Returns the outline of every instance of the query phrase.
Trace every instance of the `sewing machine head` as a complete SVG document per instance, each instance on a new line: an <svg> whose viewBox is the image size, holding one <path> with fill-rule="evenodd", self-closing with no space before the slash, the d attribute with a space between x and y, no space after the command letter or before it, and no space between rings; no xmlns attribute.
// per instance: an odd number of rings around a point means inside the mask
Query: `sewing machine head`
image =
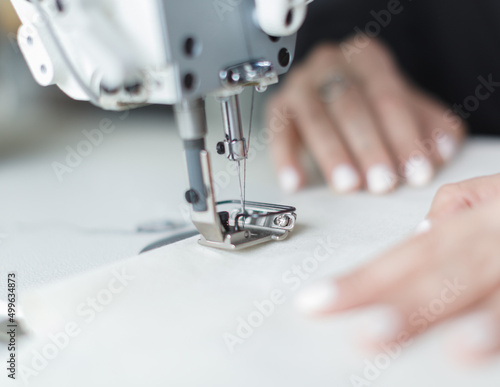
<svg viewBox="0 0 500 387"><path fill-rule="evenodd" d="M254 87L260 92L278 81L278 76L289 70L294 54L295 34L305 20L307 0L106 0L11 0L23 24L19 31L18 42L34 77L43 86L56 84L69 96L78 100L88 100L104 109L119 110L151 104L174 105L180 134L184 143L190 184L185 199L191 204L193 222L202 235L200 242L209 246L227 249L238 249L271 240L283 240L295 226L295 208L245 202L237 209L222 211L220 205L237 204L233 201L218 204L214 197L209 155L205 148L206 122L204 99L211 94L217 98L222 108L225 138L218 146L217 153L224 153L230 161L239 163L247 158L248 151L242 125L238 95L247 87Z"/></svg>

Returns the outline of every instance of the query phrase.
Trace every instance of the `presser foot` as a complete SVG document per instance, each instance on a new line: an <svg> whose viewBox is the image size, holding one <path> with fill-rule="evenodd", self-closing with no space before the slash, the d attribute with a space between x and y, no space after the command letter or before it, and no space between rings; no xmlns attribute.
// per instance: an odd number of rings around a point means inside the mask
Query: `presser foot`
<svg viewBox="0 0 500 387"><path fill-rule="evenodd" d="M252 202L246 202L245 207L245 213L242 213L241 208L234 209L230 212L226 211L217 212L225 229L222 241L218 241L210 240L202 235L199 241L201 245L219 249L235 251L254 246L271 241L282 241L286 239L295 226L297 216L293 207ZM218 206L241 203L236 200L232 200L217 203Z"/></svg>

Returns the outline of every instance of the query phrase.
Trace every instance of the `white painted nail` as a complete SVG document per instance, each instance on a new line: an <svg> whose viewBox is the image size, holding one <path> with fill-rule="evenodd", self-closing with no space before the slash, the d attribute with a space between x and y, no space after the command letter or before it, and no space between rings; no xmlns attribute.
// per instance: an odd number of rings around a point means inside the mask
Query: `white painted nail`
<svg viewBox="0 0 500 387"><path fill-rule="evenodd" d="M432 226L431 220L425 219L417 226L415 230L415 234L418 235L423 234L429 232Z"/></svg>
<svg viewBox="0 0 500 387"><path fill-rule="evenodd" d="M456 324L452 331L455 347L465 356L473 356L487 353L496 349L500 346L500 333L492 316L485 312L478 312L462 318L455 323Z"/></svg>
<svg viewBox="0 0 500 387"><path fill-rule="evenodd" d="M395 340L401 332L403 328L403 322L401 314L393 307L388 305L377 305L365 309L359 313L358 320L356 327L362 340L368 345Z"/></svg>
<svg viewBox="0 0 500 387"><path fill-rule="evenodd" d="M334 169L332 176L332 183L335 190L340 193L347 193L352 191L359 187L360 183L360 179L356 170L350 165L346 164L342 164Z"/></svg>
<svg viewBox="0 0 500 387"><path fill-rule="evenodd" d="M281 170L279 174L279 180L281 187L285 193L290 194L297 192L299 188L300 184L300 177L298 173L294 167L288 167Z"/></svg>
<svg viewBox="0 0 500 387"><path fill-rule="evenodd" d="M333 307L338 297L338 291L334 282L330 280L330 281L325 280L316 283L306 288L299 294L295 300L296 308L302 313L309 315L319 314L327 311Z"/></svg>
<svg viewBox="0 0 500 387"><path fill-rule="evenodd" d="M457 146L456 142L452 137L448 135L444 135L438 142L437 140L437 148L440 155L443 160L443 161L447 162L451 160L455 155L457 152Z"/></svg>
<svg viewBox="0 0 500 387"><path fill-rule="evenodd" d="M392 171L387 165L383 164L378 164L373 166L368 169L366 178L367 180L367 186L369 191L374 194L384 194L389 192L393 190L396 182L395 175Z"/></svg>
<svg viewBox="0 0 500 387"><path fill-rule="evenodd" d="M427 158L418 156L410 159L406 164L405 169L405 173L408 184L412 186L419 187L425 186L429 184L434 176L434 169L431 163Z"/></svg>

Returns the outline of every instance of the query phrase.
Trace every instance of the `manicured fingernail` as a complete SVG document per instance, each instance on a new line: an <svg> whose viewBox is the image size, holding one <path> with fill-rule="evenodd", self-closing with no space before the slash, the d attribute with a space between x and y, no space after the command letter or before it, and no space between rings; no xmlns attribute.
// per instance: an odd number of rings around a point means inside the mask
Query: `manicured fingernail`
<svg viewBox="0 0 500 387"><path fill-rule="evenodd" d="M281 170L279 174L279 181L282 189L285 193L290 194L297 192L299 188L300 184L300 177L297 171L292 167L288 167Z"/></svg>
<svg viewBox="0 0 500 387"><path fill-rule="evenodd" d="M368 346L374 344L395 340L403 328L403 322L401 314L393 307L386 305L377 305L365 309L359 313L358 319L358 323L355 325L362 343Z"/></svg>
<svg viewBox="0 0 500 387"><path fill-rule="evenodd" d="M473 359L478 356L492 352L500 346L500 333L492 316L486 313L478 312L463 318L457 321L455 327L452 331L452 335L454 350L458 351L458 356L464 360Z"/></svg>
<svg viewBox="0 0 500 387"><path fill-rule="evenodd" d="M421 157L412 157L407 163L405 167L405 173L408 184L412 186L419 187L425 186L429 184L434 176L434 169L431 163L427 158Z"/></svg>
<svg viewBox="0 0 500 387"><path fill-rule="evenodd" d="M298 310L302 313L309 315L322 314L320 313L326 312L334 306L338 296L338 291L334 282L325 280L311 285L302 291L295 300L295 304Z"/></svg>
<svg viewBox="0 0 500 387"><path fill-rule="evenodd" d="M352 191L359 187L360 183L360 179L358 174L356 170L352 166L347 164L343 164L335 168L332 174L332 183L335 190L339 193L347 193Z"/></svg>
<svg viewBox="0 0 500 387"><path fill-rule="evenodd" d="M392 171L387 165L383 164L379 164L371 167L369 169L366 176L367 182L367 186L369 191L374 194L384 194L389 192L393 190L396 182L395 175Z"/></svg>
<svg viewBox="0 0 500 387"><path fill-rule="evenodd" d="M416 228L415 230L415 234L418 235L426 233L429 231L430 231L432 225L430 220L426 219L420 223Z"/></svg>
<svg viewBox="0 0 500 387"><path fill-rule="evenodd" d="M437 140L437 148L440 155L442 159L446 162L452 159L455 155L457 151L457 145L455 141L452 137L448 135L444 135L438 142Z"/></svg>

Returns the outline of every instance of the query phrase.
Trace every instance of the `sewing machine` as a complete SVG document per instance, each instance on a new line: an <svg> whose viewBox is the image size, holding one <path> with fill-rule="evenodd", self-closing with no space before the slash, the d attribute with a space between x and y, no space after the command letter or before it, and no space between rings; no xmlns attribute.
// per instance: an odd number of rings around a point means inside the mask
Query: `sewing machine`
<svg viewBox="0 0 500 387"><path fill-rule="evenodd" d="M184 144L190 188L186 193L186 200L191 206L191 219L201 235L200 243L213 247L232 250L248 247L271 240L284 240L293 229L296 220L295 207L247 202L243 190L240 201L215 201L209 154L205 147L206 128L205 97L214 96L221 104L225 135L215 151L236 163L239 171L248 156L248 144L242 124L239 96L245 87L254 87L259 93L278 81L278 76L288 71L293 59L297 32L305 18L308 0L18 0L11 0L23 24L18 31L19 46L36 81L43 86L56 85L74 100L86 100L106 110L123 110L150 104L174 105L179 131ZM222 206L231 207L226 212Z"/></svg>

